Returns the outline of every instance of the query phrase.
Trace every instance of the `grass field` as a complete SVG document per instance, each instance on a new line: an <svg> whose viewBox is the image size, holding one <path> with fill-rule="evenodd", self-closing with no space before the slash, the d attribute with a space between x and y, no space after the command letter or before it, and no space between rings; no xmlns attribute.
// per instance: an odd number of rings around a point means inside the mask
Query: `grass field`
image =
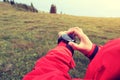
<svg viewBox="0 0 120 80"><path fill-rule="evenodd" d="M120 18L100 18L92 17L74 16L62 14L57 14L41 13L43 12L36 13L20 11L16 9L12 6L6 3L4 3L0 2L0 80L21 80L24 75L32 69L37 59L38 59L47 53L47 51L55 47L57 43L57 35L59 31L63 31L68 29L72 27L77 27L75 26L82 28L83 30L90 38L94 43L103 45L106 41L119 37L120 37ZM72 77L83 77L88 63L89 62L87 58L77 52L75 52L74 58L77 65L75 69L71 70L70 73Z"/></svg>

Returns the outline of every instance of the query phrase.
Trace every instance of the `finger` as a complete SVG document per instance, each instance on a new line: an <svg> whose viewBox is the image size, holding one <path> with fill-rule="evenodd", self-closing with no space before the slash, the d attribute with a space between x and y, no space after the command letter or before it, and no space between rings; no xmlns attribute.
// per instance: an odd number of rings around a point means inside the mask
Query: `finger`
<svg viewBox="0 0 120 80"><path fill-rule="evenodd" d="M78 27L75 27L74 32L78 37L81 41L86 41L87 37L84 33L82 29Z"/></svg>
<svg viewBox="0 0 120 80"><path fill-rule="evenodd" d="M79 37L80 39L80 37L83 33L82 29L78 27L73 27L75 28L70 28L67 32L67 34L73 34Z"/></svg>
<svg viewBox="0 0 120 80"><path fill-rule="evenodd" d="M73 42L69 42L68 44L75 50L79 50L79 45Z"/></svg>
<svg viewBox="0 0 120 80"><path fill-rule="evenodd" d="M66 34L66 31L60 31L58 34L59 37L64 34Z"/></svg>
<svg viewBox="0 0 120 80"><path fill-rule="evenodd" d="M67 34L71 34L75 32L75 28L77 27L73 27L73 28L68 29Z"/></svg>

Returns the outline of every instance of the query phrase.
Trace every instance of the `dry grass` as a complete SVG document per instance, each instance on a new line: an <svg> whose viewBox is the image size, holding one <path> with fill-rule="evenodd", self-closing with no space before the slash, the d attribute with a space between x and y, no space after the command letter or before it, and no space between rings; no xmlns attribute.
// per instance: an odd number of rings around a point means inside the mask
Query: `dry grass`
<svg viewBox="0 0 120 80"><path fill-rule="evenodd" d="M55 47L57 43L57 32L66 30L71 27L75 27L77 26L83 29L85 33L89 36L92 41L97 44L104 44L107 40L115 38L120 37L120 18L104 18L86 17L82 17L66 15L53 14L43 13L38 13L24 12L18 11L10 5L5 3L0 3L0 56L0 79L3 80L20 80L23 76L25 74L31 70L34 65L35 61L40 57L47 53L47 51ZM77 66L76 69L70 72L72 77L83 77L88 62L85 57L84 57L76 52L75 56L74 57L76 61ZM81 68L78 67L81 66Z"/></svg>

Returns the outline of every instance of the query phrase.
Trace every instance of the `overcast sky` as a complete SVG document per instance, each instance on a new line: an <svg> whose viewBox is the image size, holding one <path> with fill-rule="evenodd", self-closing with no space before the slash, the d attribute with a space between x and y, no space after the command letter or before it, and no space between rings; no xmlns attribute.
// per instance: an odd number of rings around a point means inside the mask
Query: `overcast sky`
<svg viewBox="0 0 120 80"><path fill-rule="evenodd" d="M35 7L39 10L42 11L49 12L51 4L55 4L57 8L57 12L59 13L61 12L67 14L75 15L80 16L87 16L102 17L120 17L120 0L13 0L16 2L21 3L25 3L30 5L31 3L32 2Z"/></svg>

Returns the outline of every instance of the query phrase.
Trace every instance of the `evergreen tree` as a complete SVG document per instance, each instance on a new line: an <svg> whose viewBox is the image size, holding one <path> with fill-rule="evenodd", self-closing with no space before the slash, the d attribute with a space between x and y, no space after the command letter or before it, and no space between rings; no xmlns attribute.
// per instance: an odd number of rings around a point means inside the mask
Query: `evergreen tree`
<svg viewBox="0 0 120 80"><path fill-rule="evenodd" d="M33 3L31 3L31 7L34 8Z"/></svg>
<svg viewBox="0 0 120 80"><path fill-rule="evenodd" d="M31 6L32 12L38 12L36 8L35 10L33 3L31 3Z"/></svg>
<svg viewBox="0 0 120 80"><path fill-rule="evenodd" d="M3 2L6 2L6 0L3 0Z"/></svg>
<svg viewBox="0 0 120 80"><path fill-rule="evenodd" d="M10 0L10 4L13 5L15 4L14 0Z"/></svg>
<svg viewBox="0 0 120 80"><path fill-rule="evenodd" d="M52 4L50 9L50 13L52 13L56 14L57 12L56 6L53 4Z"/></svg>

